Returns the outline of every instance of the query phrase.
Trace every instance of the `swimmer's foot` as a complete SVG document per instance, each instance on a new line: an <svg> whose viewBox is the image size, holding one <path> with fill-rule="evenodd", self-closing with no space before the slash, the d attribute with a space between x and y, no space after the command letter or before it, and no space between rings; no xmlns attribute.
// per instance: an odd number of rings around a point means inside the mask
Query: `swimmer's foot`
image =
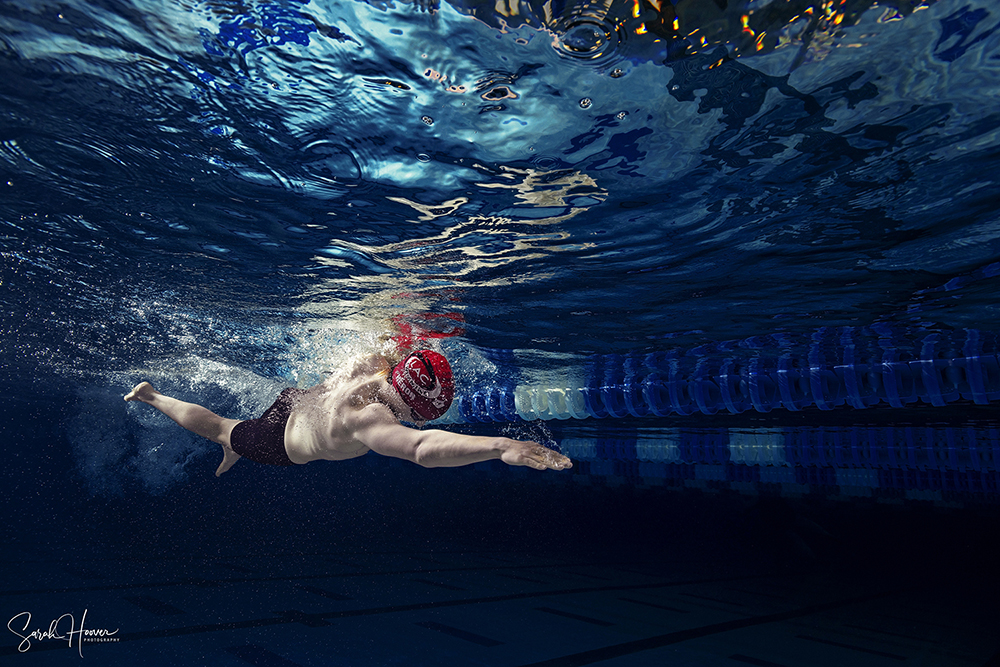
<svg viewBox="0 0 1000 667"><path fill-rule="evenodd" d="M216 478L227 471L242 457L238 454L234 452L230 446L222 445L224 457L216 472Z"/></svg>
<svg viewBox="0 0 1000 667"><path fill-rule="evenodd" d="M134 387L131 392L124 396L124 401L138 401L147 402L155 396L159 394L152 386L149 382L144 381Z"/></svg>

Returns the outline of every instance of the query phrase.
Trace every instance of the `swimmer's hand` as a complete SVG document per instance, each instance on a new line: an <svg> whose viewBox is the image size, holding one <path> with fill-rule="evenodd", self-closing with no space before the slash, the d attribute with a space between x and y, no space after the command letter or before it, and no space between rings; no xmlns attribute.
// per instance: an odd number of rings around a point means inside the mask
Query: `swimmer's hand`
<svg viewBox="0 0 1000 667"><path fill-rule="evenodd" d="M509 465L528 466L540 470L550 469L561 470L573 467L570 459L535 442L530 442L505 439L501 460Z"/></svg>

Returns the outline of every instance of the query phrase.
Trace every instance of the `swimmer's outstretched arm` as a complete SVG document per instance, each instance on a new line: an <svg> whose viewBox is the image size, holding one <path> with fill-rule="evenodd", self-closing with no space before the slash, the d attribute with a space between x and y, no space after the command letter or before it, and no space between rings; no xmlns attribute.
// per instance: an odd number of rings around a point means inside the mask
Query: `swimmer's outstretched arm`
<svg viewBox="0 0 1000 667"><path fill-rule="evenodd" d="M355 437L370 449L380 454L405 459L425 467L455 467L499 458L507 464L528 466L540 470L551 469L560 470L572 467L570 459L535 442L520 441L502 437L487 437L458 434L440 430L418 430L406 427L396 421L389 409L380 404L373 404L364 409L360 418L360 426L355 432Z"/></svg>

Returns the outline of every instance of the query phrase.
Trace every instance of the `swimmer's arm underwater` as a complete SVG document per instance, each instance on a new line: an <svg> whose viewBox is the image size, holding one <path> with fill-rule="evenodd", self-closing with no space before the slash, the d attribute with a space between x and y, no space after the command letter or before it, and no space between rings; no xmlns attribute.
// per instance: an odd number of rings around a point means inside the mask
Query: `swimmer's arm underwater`
<svg viewBox="0 0 1000 667"><path fill-rule="evenodd" d="M373 404L363 410L355 437L368 448L382 455L408 460L424 467L455 467L499 458L509 465L524 465L540 470L550 469L561 470L572 466L570 459L535 442L520 441L502 437L487 437L458 434L440 430L417 430L402 425L395 419L390 410L383 405Z"/></svg>

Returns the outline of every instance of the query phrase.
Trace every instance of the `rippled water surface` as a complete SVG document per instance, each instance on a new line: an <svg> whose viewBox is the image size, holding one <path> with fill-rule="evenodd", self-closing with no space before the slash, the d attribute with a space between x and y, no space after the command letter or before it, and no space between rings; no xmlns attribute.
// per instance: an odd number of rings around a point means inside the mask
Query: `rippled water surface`
<svg viewBox="0 0 1000 667"><path fill-rule="evenodd" d="M800 2L642 2L587 6L371 3L367 2L6 2L0 8L0 141L4 361L14 369L41 367L68 373L131 366L189 353L251 367L265 358L301 363L309 349L351 331L381 331L392 316L428 311L460 319L466 344L569 354L648 349L880 322L926 330L1000 327L995 301L1000 246L997 232L1000 16L991 2L808 3Z"/></svg>

